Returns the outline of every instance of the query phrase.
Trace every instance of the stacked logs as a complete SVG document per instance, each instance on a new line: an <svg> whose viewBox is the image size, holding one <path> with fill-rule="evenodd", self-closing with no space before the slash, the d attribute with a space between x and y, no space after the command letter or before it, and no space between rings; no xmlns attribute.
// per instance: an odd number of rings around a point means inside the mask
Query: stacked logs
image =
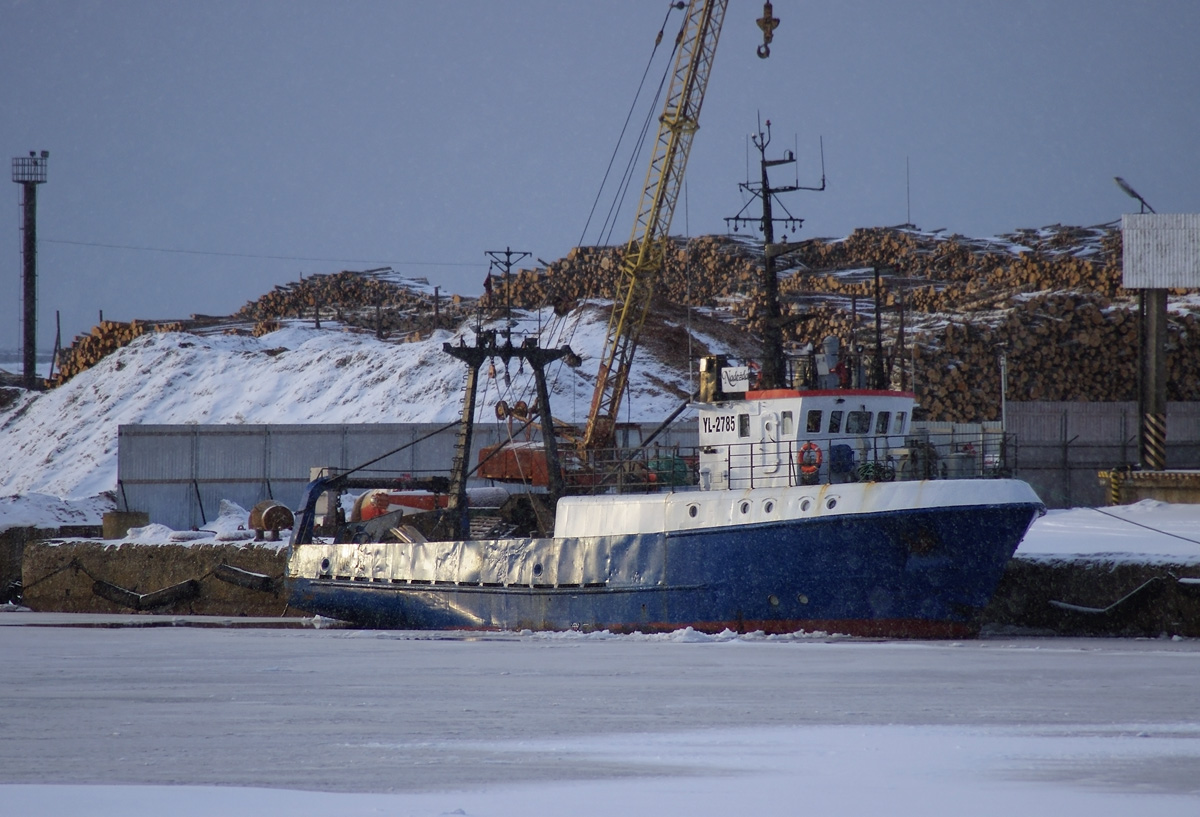
<svg viewBox="0 0 1200 817"><path fill-rule="evenodd" d="M756 287L762 257L744 244L722 236L706 236L688 240L676 239L669 243L664 256L663 269L658 281L658 294L672 303L714 307L731 298L739 299ZM576 247L566 257L543 268L518 270L506 279L502 276L492 277L490 284L491 292L483 297L484 307L501 308L510 303L515 307L528 309L551 306L563 314L582 300L590 298L611 298L617 290L623 247Z"/></svg>
<svg viewBox="0 0 1200 817"><path fill-rule="evenodd" d="M794 350L836 335L845 348L874 348L874 268L880 268L883 338L893 385L899 385L901 367L930 419L966 422L1000 418L1000 354L1007 360L1009 400L1075 400L1108 401L1136 399L1138 334L1136 296L1121 287L1121 234L1115 225L1085 228L1056 225L984 241L897 228L862 228L843 240L810 240L789 256L796 270L781 275L780 289L787 311L804 318L785 327L785 339ZM658 291L675 303L726 308L732 321L757 333L764 313L755 296L763 262L760 248L721 237L674 241L667 252ZM508 290L514 305L531 308L547 304L568 307L581 298L614 293L622 248L586 247L541 270L523 270L511 279ZM1169 400L1200 400L1200 338L1195 314L1172 314L1168 362ZM899 305L904 304L905 346L899 347ZM495 281L491 302L504 303L505 288Z"/></svg>
<svg viewBox="0 0 1200 817"><path fill-rule="evenodd" d="M89 334L77 336L70 346L59 352L57 360L57 371L52 379L47 382L47 386L57 386L96 364L108 354L129 344L135 339L148 332L161 332L182 331L182 323L151 323L135 320L128 323L112 321L103 321L92 329Z"/></svg>
<svg viewBox="0 0 1200 817"><path fill-rule="evenodd" d="M318 274L279 286L241 308L235 317L256 322L256 332L261 334L278 326L277 320L288 317L333 320L377 332L383 336L398 336L428 330L436 313L439 327L447 328L457 325L466 314L467 300L457 295L439 299L435 309L432 295L378 276L376 271L361 272L343 271L335 274Z"/></svg>
<svg viewBox="0 0 1200 817"><path fill-rule="evenodd" d="M253 337L261 337L267 334L277 331L282 327L278 320L272 318L268 318L257 321L251 333Z"/></svg>

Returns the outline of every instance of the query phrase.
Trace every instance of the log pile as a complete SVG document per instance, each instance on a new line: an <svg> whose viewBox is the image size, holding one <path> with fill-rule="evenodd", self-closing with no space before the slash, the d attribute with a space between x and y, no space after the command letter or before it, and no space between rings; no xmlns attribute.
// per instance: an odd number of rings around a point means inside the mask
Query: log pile
<svg viewBox="0 0 1200 817"><path fill-rule="evenodd" d="M457 295L439 297L435 308L433 293L417 288L427 282L417 279L401 284L380 273L391 270L362 272L344 271L331 275L318 274L279 286L241 308L234 317L256 322L256 336L271 330L281 318L306 318L314 320L335 320L348 325L375 331L386 338L430 331L435 322L444 329L456 326L465 315L467 300Z"/></svg>
<svg viewBox="0 0 1200 817"><path fill-rule="evenodd" d="M54 377L45 384L52 387L60 385L81 372L90 368L110 353L129 344L135 339L148 332L159 332L182 331L182 323L151 323L135 320L128 323L105 320L96 326L87 334L77 336L70 346L59 352Z"/></svg>
<svg viewBox="0 0 1200 817"><path fill-rule="evenodd" d="M704 236L688 240L676 239L668 245L664 258L664 267L658 282L659 295L672 303L711 307L719 306L729 299L741 300L754 289L761 264L761 253L743 243L721 236ZM561 313L567 312L582 300L590 298L611 298L617 287L623 247L575 247L566 257L543 268L517 270L507 281L502 277L492 277L490 293L481 300L485 307L502 308L511 297L511 306L528 309L551 306Z"/></svg>
<svg viewBox="0 0 1200 817"><path fill-rule="evenodd" d="M1136 294L1121 288L1121 234L1115 224L1088 228L1054 226L983 240L896 228L860 229L843 240L810 240L789 257L795 269L780 276L780 289L787 311L805 318L785 328L785 339L794 351L834 334L846 348L874 348L874 268L880 268L884 349L893 385L899 385L902 366L929 419L966 422L1000 418L1000 354L1005 354L1009 401L1064 400L1112 401L1136 399L1138 334ZM659 292L672 302L725 310L731 321L757 333L763 311L754 297L762 266L762 249L721 236L674 241L667 253ZM586 247L540 270L523 270L512 278L508 290L516 307L569 307L581 298L614 292L622 248ZM1169 400L1200 400L1200 336L1197 315L1177 308L1170 318L1168 368ZM506 295L502 282L494 282L491 303L503 303ZM899 305L903 304L906 338L899 349Z"/></svg>

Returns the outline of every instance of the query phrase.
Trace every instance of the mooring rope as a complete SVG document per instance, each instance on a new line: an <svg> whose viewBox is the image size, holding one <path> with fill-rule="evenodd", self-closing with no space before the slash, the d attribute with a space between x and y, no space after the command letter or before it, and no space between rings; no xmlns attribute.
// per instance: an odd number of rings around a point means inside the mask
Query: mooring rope
<svg viewBox="0 0 1200 817"><path fill-rule="evenodd" d="M1125 518L1098 508L1090 508L1094 511L1126 523L1133 525L1167 536L1179 539L1192 544L1200 545L1200 541L1192 539Z"/></svg>

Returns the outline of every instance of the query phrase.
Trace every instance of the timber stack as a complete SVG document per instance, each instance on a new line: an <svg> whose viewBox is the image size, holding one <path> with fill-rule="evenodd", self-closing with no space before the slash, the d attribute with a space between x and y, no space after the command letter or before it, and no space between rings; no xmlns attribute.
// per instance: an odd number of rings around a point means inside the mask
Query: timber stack
<svg viewBox="0 0 1200 817"><path fill-rule="evenodd" d="M845 348L875 349L875 270L879 271L882 335L886 364L893 386L901 383L901 370L931 420L969 422L1000 419L1000 355L1007 359L1009 401L1119 401L1136 399L1138 339L1137 293L1121 288L1121 236L1116 224L1085 228L1056 225L985 240L920 231L910 227L859 229L843 240L812 239L787 256L792 269L780 274L780 291L791 320L784 335L793 352L836 335ZM672 241L666 255L659 293L670 301L707 310L751 331L760 329L762 311L754 296L762 267L761 247L722 236ZM522 270L510 279L508 293L495 281L489 303L535 307L552 304L561 310L590 295L613 291L621 248L577 248L565 259L538 270ZM1169 400L1200 400L1200 309L1178 302L1169 318L1168 393Z"/></svg>
<svg viewBox="0 0 1200 817"><path fill-rule="evenodd" d="M278 320L285 318L331 320L375 332L382 337L418 338L437 328L455 328L465 315L465 299L458 295L442 296L434 292L424 279L404 279L394 275L390 269L361 271L344 271L333 274L318 274L279 286L241 308L235 317L256 322L255 334L259 335L278 327Z"/></svg>
<svg viewBox="0 0 1200 817"><path fill-rule="evenodd" d="M127 345L137 338L149 332L159 332L182 331L183 325L178 322L153 323L135 320L127 323L105 320L96 326L87 334L77 336L71 345L58 353L54 376L47 382L47 386L58 386L77 374L90 368L110 353Z"/></svg>

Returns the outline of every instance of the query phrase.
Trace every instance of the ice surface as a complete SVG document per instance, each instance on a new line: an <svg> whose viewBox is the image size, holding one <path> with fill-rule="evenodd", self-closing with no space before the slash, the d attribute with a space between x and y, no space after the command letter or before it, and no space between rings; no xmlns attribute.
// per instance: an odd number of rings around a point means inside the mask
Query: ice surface
<svg viewBox="0 0 1200 817"><path fill-rule="evenodd" d="M673 637L500 635L483 638L347 631L38 628L0 625L0 647L7 659L6 741L0 745L0 796L11 814L338 815L745 814L1011 814L1184 815L1200 810L1200 641L992 639L965 643L878 643L678 634Z"/></svg>

